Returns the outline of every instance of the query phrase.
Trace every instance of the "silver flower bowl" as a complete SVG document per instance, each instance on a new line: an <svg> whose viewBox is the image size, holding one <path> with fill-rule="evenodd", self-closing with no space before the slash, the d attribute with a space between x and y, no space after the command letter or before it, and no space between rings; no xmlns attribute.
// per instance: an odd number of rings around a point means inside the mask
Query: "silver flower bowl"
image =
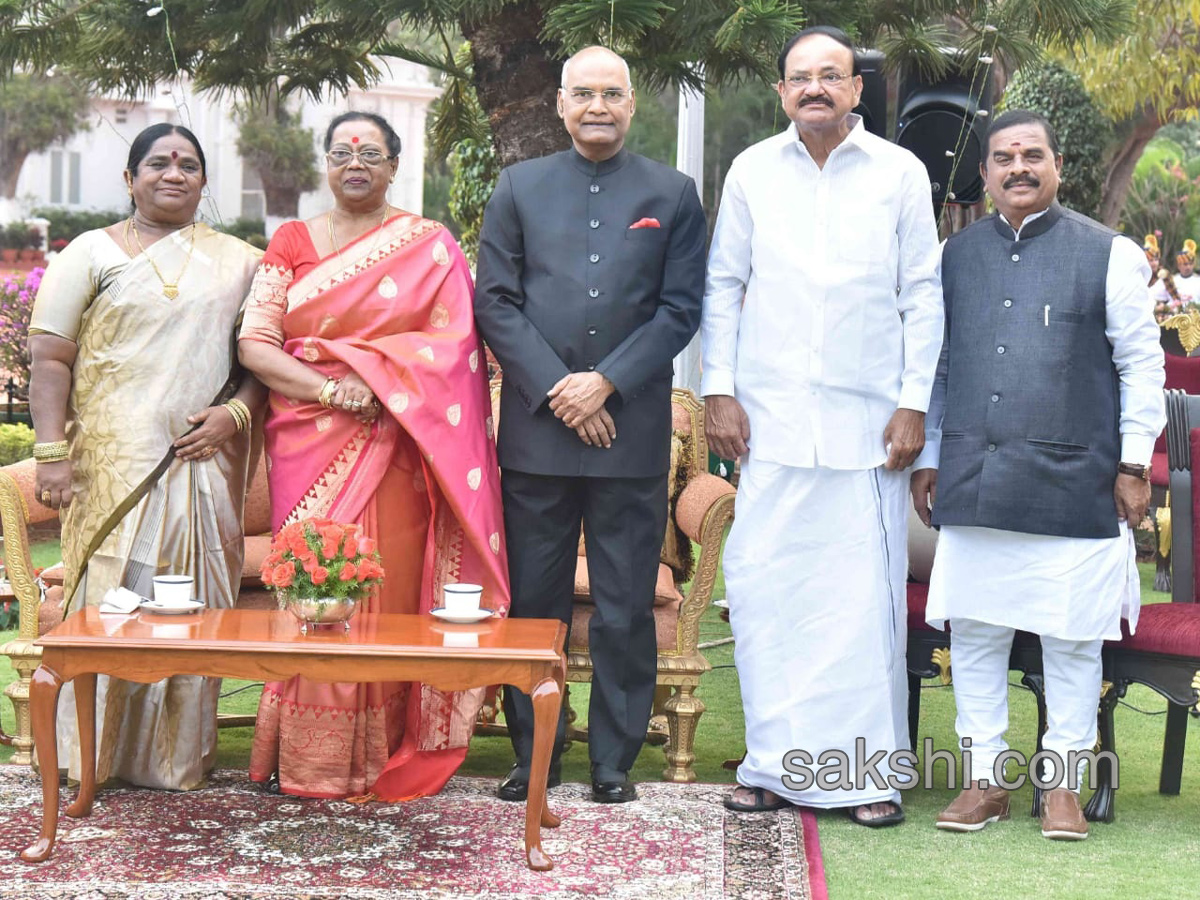
<svg viewBox="0 0 1200 900"><path fill-rule="evenodd" d="M300 597L285 591L278 591L277 595L279 608L289 610L300 623L300 633L305 634L319 626L335 626L340 624L347 633L350 629L350 620L358 610L360 602L358 598L312 597Z"/></svg>

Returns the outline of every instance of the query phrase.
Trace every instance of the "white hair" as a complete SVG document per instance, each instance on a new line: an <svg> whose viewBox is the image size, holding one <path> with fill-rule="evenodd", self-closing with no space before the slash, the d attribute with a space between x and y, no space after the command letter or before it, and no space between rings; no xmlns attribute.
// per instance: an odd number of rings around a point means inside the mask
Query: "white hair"
<svg viewBox="0 0 1200 900"><path fill-rule="evenodd" d="M561 88L565 91L568 87L568 70L570 65L579 55L597 50L603 50L607 52L620 62L623 68L628 88L632 88L632 84L629 67L627 63L619 54L600 46L591 46L578 51L565 61L562 68L561 81Z"/></svg>

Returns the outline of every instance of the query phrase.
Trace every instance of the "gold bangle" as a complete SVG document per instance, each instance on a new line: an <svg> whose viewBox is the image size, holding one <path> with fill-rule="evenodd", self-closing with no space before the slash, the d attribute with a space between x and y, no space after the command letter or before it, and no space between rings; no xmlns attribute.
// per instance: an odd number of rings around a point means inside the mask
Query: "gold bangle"
<svg viewBox="0 0 1200 900"><path fill-rule="evenodd" d="M245 431L249 426L251 419L249 408L244 402L236 398L231 398L222 405L228 410L235 420L235 425L239 433Z"/></svg>
<svg viewBox="0 0 1200 900"><path fill-rule="evenodd" d="M318 401L324 408L332 408L332 399L340 384L339 379L327 378L320 391L318 397Z"/></svg>
<svg viewBox="0 0 1200 900"><path fill-rule="evenodd" d="M35 443L32 448L32 455L36 462L56 462L68 459L69 455L69 444L67 440L60 441Z"/></svg>

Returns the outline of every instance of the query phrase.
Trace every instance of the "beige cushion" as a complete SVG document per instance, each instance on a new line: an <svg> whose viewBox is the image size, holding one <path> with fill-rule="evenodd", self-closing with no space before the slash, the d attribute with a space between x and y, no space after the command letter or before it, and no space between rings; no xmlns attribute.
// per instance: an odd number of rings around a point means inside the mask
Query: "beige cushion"
<svg viewBox="0 0 1200 900"><path fill-rule="evenodd" d="M38 636L43 635L63 621L63 589L61 585L57 585L48 588L45 596L38 609Z"/></svg>
<svg viewBox="0 0 1200 900"><path fill-rule="evenodd" d="M262 586L260 570L262 563L270 551L272 539L271 535L248 535L245 539L245 553L242 570L241 582L242 588Z"/></svg>
<svg viewBox="0 0 1200 900"><path fill-rule="evenodd" d="M664 564L660 563L655 587L654 602L655 606L660 606L682 600L682 596L676 587L671 570ZM578 557L577 562L574 589L574 600L578 603L592 603L590 581L586 557Z"/></svg>
<svg viewBox="0 0 1200 900"><path fill-rule="evenodd" d="M245 535L256 535L271 534L271 517L270 500L265 461L265 454L260 454L257 466L251 474L251 480L245 501L243 520Z"/></svg>
<svg viewBox="0 0 1200 900"><path fill-rule="evenodd" d="M664 605L656 605L653 610L655 623L657 649L661 652L678 649L678 616L683 601L677 600ZM596 608L590 604L577 603L572 606L572 623L569 649L577 651L589 649L589 622Z"/></svg>

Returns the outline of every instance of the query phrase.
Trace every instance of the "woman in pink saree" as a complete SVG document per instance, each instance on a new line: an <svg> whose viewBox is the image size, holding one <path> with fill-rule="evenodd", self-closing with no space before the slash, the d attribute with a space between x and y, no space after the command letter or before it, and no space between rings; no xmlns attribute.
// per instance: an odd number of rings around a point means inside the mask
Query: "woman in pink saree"
<svg viewBox="0 0 1200 900"><path fill-rule="evenodd" d="M333 120L326 135L328 181L336 201L334 209L306 222L287 222L273 237L254 280L238 345L241 361L271 389L265 437L273 528L314 516L358 525L376 541L386 573L383 585L364 605L367 611L423 613L440 604L442 585L457 581L483 584L483 605L504 613L510 604L501 508L484 354L472 320L472 277L454 238L440 224L390 207L385 196L400 154L400 140L384 119L370 114L348 113ZM260 702L249 776L295 795L330 798L370 795L389 801L437 794L464 759L483 690L447 694L417 683L323 684L299 678L266 685Z"/></svg>

